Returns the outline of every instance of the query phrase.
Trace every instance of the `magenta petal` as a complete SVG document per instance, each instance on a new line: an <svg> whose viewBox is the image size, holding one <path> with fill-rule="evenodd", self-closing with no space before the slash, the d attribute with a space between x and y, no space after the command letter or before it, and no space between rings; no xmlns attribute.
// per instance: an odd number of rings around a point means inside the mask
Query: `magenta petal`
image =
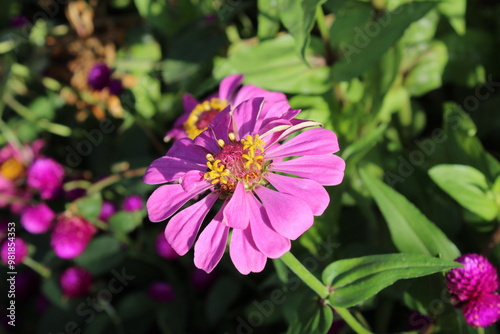
<svg viewBox="0 0 500 334"><path fill-rule="evenodd" d="M143 177L143 182L147 184L157 184L164 183L176 180L183 176L187 172L193 170L202 171L206 170L206 165L192 162L177 158L176 157L164 156L153 161L146 171Z"/></svg>
<svg viewBox="0 0 500 334"><path fill-rule="evenodd" d="M180 184L164 185L155 190L149 198L147 202L147 208L149 219L153 222L159 222L166 219L172 215L183 205L189 200L204 191L210 188L211 184L207 182L201 182L190 192L185 192Z"/></svg>
<svg viewBox="0 0 500 334"><path fill-rule="evenodd" d="M217 141L213 132L213 129L209 127L209 128L204 131L200 134L194 139L195 144L200 147L205 147L206 151L204 158L204 163L208 162L207 161L206 156L207 153L215 154L220 151L220 147Z"/></svg>
<svg viewBox="0 0 500 334"><path fill-rule="evenodd" d="M245 101L253 98L260 97L264 98L266 102L265 108L269 108L276 103L283 101L288 102L285 94L279 92L275 92L269 91L259 87L251 85L243 85L231 102L235 106L236 106Z"/></svg>
<svg viewBox="0 0 500 334"><path fill-rule="evenodd" d="M204 173L199 170L191 170L183 175L181 179L181 184L184 190L184 191L189 192L196 188L199 183L204 180ZM206 170L206 167L204 167L204 170Z"/></svg>
<svg viewBox="0 0 500 334"><path fill-rule="evenodd" d="M223 221L226 225L230 227L239 229L243 229L247 228L249 221L249 206L248 202L247 195L243 182L238 182L233 195L229 200L227 205L223 211Z"/></svg>
<svg viewBox="0 0 500 334"><path fill-rule="evenodd" d="M325 155L321 156L307 156L285 161L274 161L271 165L270 170L291 174L313 180L323 185L337 185L341 183L343 179L345 166L344 160L337 156L333 155Z"/></svg>
<svg viewBox="0 0 500 334"><path fill-rule="evenodd" d="M167 153L166 156L174 157L183 160L194 163L203 164L203 166L206 162L206 155L208 152L203 148L195 144L191 139L187 138L183 138L175 142Z"/></svg>
<svg viewBox="0 0 500 334"><path fill-rule="evenodd" d="M192 246L195 240L203 220L219 196L217 193L211 193L203 199L181 211L171 218L165 229L165 237L168 242L176 252L177 254L182 255L186 254Z"/></svg>
<svg viewBox="0 0 500 334"><path fill-rule="evenodd" d="M267 214L261 203L250 193L248 193L248 199L250 206L250 225L253 239L258 249L266 256L272 258L279 258L285 253L289 251L291 247L291 243L289 239L280 234L272 227Z"/></svg>
<svg viewBox="0 0 500 334"><path fill-rule="evenodd" d="M190 114L193 110L199 103L192 95L188 94L184 94L183 99L183 107L187 114Z"/></svg>
<svg viewBox="0 0 500 334"><path fill-rule="evenodd" d="M272 226L279 234L289 239L295 240L313 225L314 220L312 212L308 204L299 198L294 196L269 189L265 187L257 187L255 190L263 205ZM301 182L297 179L297 183Z"/></svg>
<svg viewBox="0 0 500 334"><path fill-rule="evenodd" d="M260 272L264 269L267 259L267 257L258 250L253 240L250 229L241 230L239 229L233 229L229 250L231 259L237 269L241 274L246 275L252 272Z"/></svg>
<svg viewBox="0 0 500 334"><path fill-rule="evenodd" d="M500 318L500 296L495 293L484 293L476 299L473 299L467 302L467 303L462 310L467 323L471 326L478 327L487 327L497 322Z"/></svg>
<svg viewBox="0 0 500 334"><path fill-rule="evenodd" d="M269 158L287 157L291 156L310 155L322 155L337 152L339 149L337 138L334 132L326 129L316 128L305 131L278 147L275 147L268 151L266 151L266 157Z"/></svg>
<svg viewBox="0 0 500 334"><path fill-rule="evenodd" d="M232 75L227 77L222 80L219 86L219 98L223 100L229 101L233 96L236 90L242 83L244 76L242 75Z"/></svg>
<svg viewBox="0 0 500 334"><path fill-rule="evenodd" d="M255 98L241 103L233 111L233 115L236 126L238 130L238 134L240 139L250 134L254 133L255 126L261 110L263 104L264 98Z"/></svg>
<svg viewBox="0 0 500 334"><path fill-rule="evenodd" d="M232 121L230 113L230 108L228 107L217 114L217 116L212 120L211 127L214 135L217 140L222 139L225 143L229 142L228 133L233 131L229 130L232 125Z"/></svg>
<svg viewBox="0 0 500 334"><path fill-rule="evenodd" d="M315 181L306 179L302 179L271 173L267 173L266 178L272 185L275 188L280 192L288 194L301 199L308 204L312 211L312 214L316 216L322 215L326 208L327 208L330 201L329 195L325 188Z"/></svg>
<svg viewBox="0 0 500 334"><path fill-rule="evenodd" d="M222 221L222 208L215 217L205 228L200 235L194 247L194 262L197 268L202 269L209 274L219 262L223 255L226 247L229 229Z"/></svg>

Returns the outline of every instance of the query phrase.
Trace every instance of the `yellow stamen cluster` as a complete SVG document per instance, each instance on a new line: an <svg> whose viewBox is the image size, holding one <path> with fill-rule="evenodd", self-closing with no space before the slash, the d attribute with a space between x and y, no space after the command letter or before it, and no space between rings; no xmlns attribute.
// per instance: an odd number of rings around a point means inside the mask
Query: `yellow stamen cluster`
<svg viewBox="0 0 500 334"><path fill-rule="evenodd" d="M14 158L9 158L1 165L0 170L0 174L1 174L6 178L12 180L14 180L24 175L24 166L21 162Z"/></svg>
<svg viewBox="0 0 500 334"><path fill-rule="evenodd" d="M205 179L212 179L211 183L214 184L221 183L227 185L228 183L228 177L230 176L230 172L226 169L224 165L221 165L221 160L215 160L211 154L207 154L207 166L209 171L203 175Z"/></svg>
<svg viewBox="0 0 500 334"><path fill-rule="evenodd" d="M264 152L264 146L263 148L264 142L260 138L258 134L253 137L249 135L246 136L246 138L241 140L241 142L243 145L243 149L248 151L248 153L241 156L246 159L245 167L249 168L253 164L258 170L262 169L263 156L259 154L256 157L256 150L260 150L260 153Z"/></svg>
<svg viewBox="0 0 500 334"><path fill-rule="evenodd" d="M205 113L217 113L221 111L227 107L227 101L216 98L212 98L197 105L192 111L188 118L184 124L184 128L188 137L192 139L196 138L202 132L207 129L207 126L200 127L200 120ZM210 123L209 121L205 123Z"/></svg>

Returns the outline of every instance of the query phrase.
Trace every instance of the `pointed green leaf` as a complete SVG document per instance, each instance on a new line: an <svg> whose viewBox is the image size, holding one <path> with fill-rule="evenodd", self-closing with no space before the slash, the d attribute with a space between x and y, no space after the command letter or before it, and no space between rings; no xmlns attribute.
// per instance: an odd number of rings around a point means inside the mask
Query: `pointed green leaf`
<svg viewBox="0 0 500 334"><path fill-rule="evenodd" d="M365 185L369 190L382 213L388 225L391 235L392 240L399 251L410 253L420 253L432 256L439 254L445 259L453 260L461 254L457 248L437 226L421 213L419 209L416 207L403 196L381 181L361 170L360 174Z"/></svg>
<svg viewBox="0 0 500 334"><path fill-rule="evenodd" d="M333 291L329 298L332 305L339 307L351 307L373 296L386 287L401 279L406 279L424 276L460 266L458 263L439 259L419 254L388 254L384 255L376 255L336 261L329 265L323 272L322 278L324 283L332 287Z"/></svg>
<svg viewBox="0 0 500 334"><path fill-rule="evenodd" d="M280 26L279 9L279 5L278 1L258 0L258 9L259 11L257 19L258 21L258 31L257 36L262 40L272 38L278 33Z"/></svg>
<svg viewBox="0 0 500 334"><path fill-rule="evenodd" d="M472 167L464 165L439 165L429 169L429 175L437 185L454 199L462 206L486 220L492 220L497 215L497 207L495 202L491 195L488 195L489 187L486 178L482 172Z"/></svg>
<svg viewBox="0 0 500 334"><path fill-rule="evenodd" d="M299 308L297 309L297 314L293 317L286 334L300 334L304 333L315 334L322 334L327 333L330 328L333 321L333 313L330 307L323 305L318 302L317 296L306 294L300 301Z"/></svg>

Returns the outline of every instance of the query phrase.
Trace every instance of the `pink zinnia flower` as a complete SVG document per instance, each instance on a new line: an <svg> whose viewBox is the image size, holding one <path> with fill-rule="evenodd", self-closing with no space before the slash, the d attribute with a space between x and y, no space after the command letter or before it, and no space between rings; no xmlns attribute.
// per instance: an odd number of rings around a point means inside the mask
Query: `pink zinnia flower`
<svg viewBox="0 0 500 334"><path fill-rule="evenodd" d="M219 198L222 202L222 207L198 238L195 248L194 261L197 267L209 272L216 266L225 251L229 230L233 228L229 250L231 259L238 270L243 274L262 271L268 258L279 258L290 249L290 240L296 239L313 224L314 216L321 215L329 204L329 196L322 185L336 185L342 181L345 164L341 158L332 154L339 150L336 136L332 131L324 129L310 129L281 144L293 132L319 123L292 119L299 111L290 109L286 103L273 104L270 108L263 108L263 98L257 98L243 102L232 111L228 109L218 115L212 126L194 140L187 138L176 141L165 156L154 161L145 173L144 182L149 184L174 183L161 186L152 194L147 203L148 214L151 221L158 222L173 216L165 230L166 239L178 254L183 255L193 246L202 222L211 208ZM175 214L185 203L194 198L199 198L198 202ZM277 173L293 174L299 177L286 176ZM291 160L283 158L302 156Z"/></svg>
<svg viewBox="0 0 500 334"><path fill-rule="evenodd" d="M496 292L499 287L499 282L496 268L483 256L476 254L465 254L454 260L464 265L464 268L456 268L449 271L446 275L446 282L453 301L458 302L457 306L462 307L462 311L468 324L475 327L486 327L491 325L500 319L500 296Z"/></svg>
<svg viewBox="0 0 500 334"><path fill-rule="evenodd" d="M233 75L227 77L221 81L218 93L215 94L202 101L198 101L191 95L185 94L183 98L183 104L185 113L178 118L174 124L173 129L168 132L165 137L166 142L171 139L176 140L187 137L193 139L206 129L215 117L219 113L227 107L233 108L237 106L242 102L249 99L260 97L265 98L264 113L271 107L272 103L287 102L285 94L278 92L272 92L253 85L245 85L241 86L244 76L242 75Z"/></svg>
<svg viewBox="0 0 500 334"><path fill-rule="evenodd" d="M9 238L5 239L1 247L0 253L2 260L7 265L11 259L14 263L14 265L19 265L25 259L28 254L28 246L24 240L18 237L16 237L12 242Z"/></svg>
<svg viewBox="0 0 500 334"><path fill-rule="evenodd" d="M51 241L51 246L58 257L65 259L70 259L79 256L85 249L92 238L96 231L96 227L82 217L67 215L60 215L52 232Z"/></svg>
<svg viewBox="0 0 500 334"><path fill-rule="evenodd" d="M157 237L156 240L155 245L158 255L165 259L172 260L179 258L179 256L168 242L165 237L164 233L160 233Z"/></svg>
<svg viewBox="0 0 500 334"><path fill-rule="evenodd" d="M38 234L45 233L50 227L55 217L55 213L44 203L42 203L35 205L27 206L21 213L20 221L25 230L33 234Z"/></svg>
<svg viewBox="0 0 500 334"><path fill-rule="evenodd" d="M70 267L63 272L60 277L60 284L64 295L71 298L81 297L86 295L89 293L92 283L92 277L90 273L83 268L77 267Z"/></svg>
<svg viewBox="0 0 500 334"><path fill-rule="evenodd" d="M28 170L27 182L29 187L39 190L40 194L43 199L52 199L58 195L62 190L62 182L65 174L64 169L58 162L50 158L37 158Z"/></svg>

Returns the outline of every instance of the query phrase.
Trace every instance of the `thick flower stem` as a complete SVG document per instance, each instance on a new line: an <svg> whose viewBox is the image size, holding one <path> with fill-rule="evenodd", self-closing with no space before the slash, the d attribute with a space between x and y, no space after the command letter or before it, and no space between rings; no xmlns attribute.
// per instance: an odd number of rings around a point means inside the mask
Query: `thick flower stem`
<svg viewBox="0 0 500 334"><path fill-rule="evenodd" d="M23 261L24 264L32 269L43 277L46 278L50 277L51 273L50 269L32 259L31 257L26 257Z"/></svg>
<svg viewBox="0 0 500 334"><path fill-rule="evenodd" d="M291 270L322 299L327 299L330 292L326 286L317 278L290 252L286 253L280 258L285 265ZM352 314L345 308L340 308L334 307L335 310L343 319L356 333L361 334L371 334L371 332L362 326Z"/></svg>

